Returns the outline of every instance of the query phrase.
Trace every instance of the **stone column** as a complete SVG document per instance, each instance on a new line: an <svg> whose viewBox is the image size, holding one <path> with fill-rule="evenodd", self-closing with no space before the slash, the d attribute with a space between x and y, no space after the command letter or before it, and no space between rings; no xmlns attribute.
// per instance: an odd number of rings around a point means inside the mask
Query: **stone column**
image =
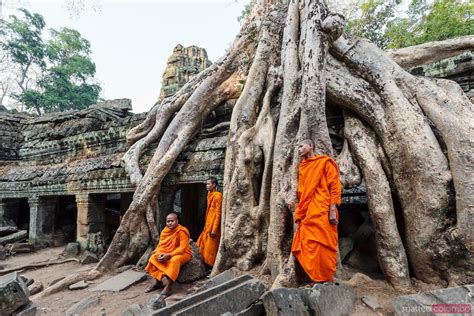
<svg viewBox="0 0 474 316"><path fill-rule="evenodd" d="M92 233L102 232L104 239L107 234L105 220L105 195L93 195L86 193L76 194L77 212L77 233L76 238L80 245L84 250L87 246L87 234Z"/></svg>
<svg viewBox="0 0 474 316"><path fill-rule="evenodd" d="M53 240L55 215L58 199L57 197L46 197L30 196L28 200L30 211L29 239L31 242L43 244L48 246L53 244Z"/></svg>

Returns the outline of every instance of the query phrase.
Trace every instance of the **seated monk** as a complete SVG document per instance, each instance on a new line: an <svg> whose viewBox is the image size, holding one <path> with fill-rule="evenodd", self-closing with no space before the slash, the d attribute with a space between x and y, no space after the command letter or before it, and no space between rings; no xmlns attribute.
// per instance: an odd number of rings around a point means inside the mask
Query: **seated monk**
<svg viewBox="0 0 474 316"><path fill-rule="evenodd" d="M145 292L150 292L163 287L161 294L164 297L170 296L173 282L177 279L181 266L192 259L192 251L190 245L190 235L188 229L180 225L177 214L172 212L166 216L166 226L161 233L159 242L156 248L153 252L146 267L147 272L156 279L155 283L148 288Z"/></svg>
<svg viewBox="0 0 474 316"><path fill-rule="evenodd" d="M200 249L200 252L203 258L204 263L209 266L213 266L215 262L218 250L220 238L221 211L222 199L222 194L217 191L217 179L214 177L210 177L206 182L206 188L208 192L205 224L204 228L197 241L197 244Z"/></svg>

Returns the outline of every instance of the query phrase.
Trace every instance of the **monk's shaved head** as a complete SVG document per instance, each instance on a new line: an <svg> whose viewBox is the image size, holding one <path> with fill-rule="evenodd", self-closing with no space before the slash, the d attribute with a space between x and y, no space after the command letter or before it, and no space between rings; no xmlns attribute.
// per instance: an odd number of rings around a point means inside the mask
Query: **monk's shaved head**
<svg viewBox="0 0 474 316"><path fill-rule="evenodd" d="M300 140L300 144L304 144L309 145L314 149L315 147L314 142L310 139L305 139L301 141Z"/></svg>
<svg viewBox="0 0 474 316"><path fill-rule="evenodd" d="M170 212L167 216L167 220L169 218L173 218L179 220L178 214L174 212Z"/></svg>

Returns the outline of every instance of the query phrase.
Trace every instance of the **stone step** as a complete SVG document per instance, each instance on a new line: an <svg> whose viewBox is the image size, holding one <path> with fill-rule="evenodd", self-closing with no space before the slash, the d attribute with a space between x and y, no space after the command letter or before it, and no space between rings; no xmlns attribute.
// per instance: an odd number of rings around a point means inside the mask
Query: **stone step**
<svg viewBox="0 0 474 316"><path fill-rule="evenodd" d="M474 284L464 286L441 289L425 293L401 296L395 299L392 303L396 315L423 315L440 313L455 315L472 314L472 307L474 304Z"/></svg>
<svg viewBox="0 0 474 316"><path fill-rule="evenodd" d="M132 270L127 270L99 284L95 287L89 290L92 291L107 291L118 292L126 289L134 284L144 280L146 277L146 273Z"/></svg>
<svg viewBox="0 0 474 316"><path fill-rule="evenodd" d="M228 312L237 313L247 308L263 294L265 290L263 283L249 275L243 275L224 283L193 295L176 303L153 312L149 315L158 315L162 316L169 315L207 315L212 309L212 313L218 315Z"/></svg>

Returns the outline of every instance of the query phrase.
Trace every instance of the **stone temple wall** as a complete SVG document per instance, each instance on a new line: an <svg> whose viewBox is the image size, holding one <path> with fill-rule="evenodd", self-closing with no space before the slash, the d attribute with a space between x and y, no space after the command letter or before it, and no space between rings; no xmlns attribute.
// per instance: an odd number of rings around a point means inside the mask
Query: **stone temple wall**
<svg viewBox="0 0 474 316"><path fill-rule="evenodd" d="M131 102L127 98L102 102L85 110L56 113L38 117L6 111L0 112L1 141L2 147L0 162L0 225L18 224L19 205L27 203L29 210L29 239L47 244L55 244L55 235L61 228L63 222L57 221L65 217L75 217L76 234L75 238L80 241L85 239L88 233L101 232L105 235L110 235L113 229L107 222L115 222L114 229L118 226L120 219L110 219L110 214L119 217L128 208L134 189L121 163L121 158L128 148L125 140L127 131L138 124L145 118L146 114L131 114ZM197 188L204 187L203 183L211 174L222 179L227 130L227 124L220 129L211 129L218 123L229 120L233 102L228 102L218 107L209 120L204 122L200 132L179 157L164 182L160 201L175 200L176 193L182 184L200 184ZM153 154L154 145L141 161L144 169ZM163 204L161 209L174 209L173 205Z"/></svg>

